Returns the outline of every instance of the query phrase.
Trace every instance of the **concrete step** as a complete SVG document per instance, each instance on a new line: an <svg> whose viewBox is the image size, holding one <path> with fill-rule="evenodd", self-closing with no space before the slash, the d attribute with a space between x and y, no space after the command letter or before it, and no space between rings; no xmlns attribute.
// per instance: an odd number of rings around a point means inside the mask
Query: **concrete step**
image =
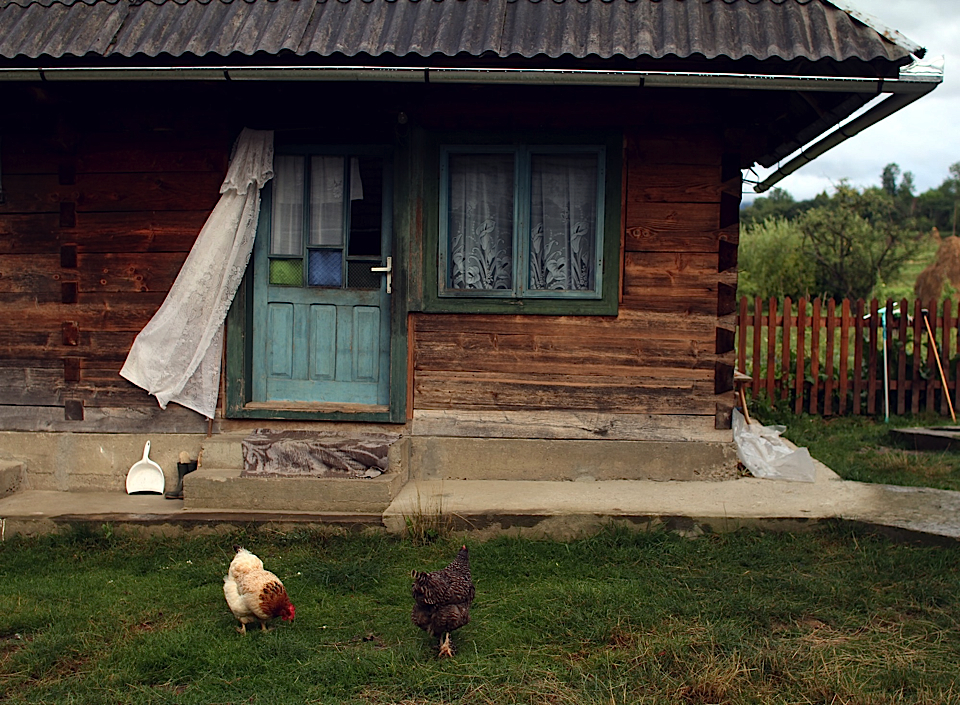
<svg viewBox="0 0 960 705"><path fill-rule="evenodd" d="M434 523L442 519L450 529L473 531L493 535L505 532L518 535L567 539L591 533L608 524L617 523L639 528L662 526L683 533L723 532L751 526L774 530L799 530L812 528L820 521L867 518L881 506L882 486L845 482L825 466L817 462L816 482L782 482L747 477L734 480L693 482L677 481L625 480L597 481L410 480L383 515L383 524L388 531L401 534L406 526ZM946 493L939 501L960 505L960 493Z"/></svg>
<svg viewBox="0 0 960 705"><path fill-rule="evenodd" d="M19 461L9 460L0 460L0 499L8 496L18 491L22 487L25 474L25 467L23 463Z"/></svg>
<svg viewBox="0 0 960 705"><path fill-rule="evenodd" d="M424 480L507 481L648 480L723 480L737 477L738 460L734 444L721 442L683 442L636 440L581 440L498 438L476 438L441 436L415 436L410 438L412 477Z"/></svg>
<svg viewBox="0 0 960 705"><path fill-rule="evenodd" d="M249 434L223 434L204 439L198 469L184 476L184 508L190 510L204 509L258 511L357 513L381 513L391 504L409 477L409 443L405 438L395 442L390 448L388 470L376 478L302 477L241 477L244 464L241 443Z"/></svg>
<svg viewBox="0 0 960 705"><path fill-rule="evenodd" d="M382 528L381 513L315 512L185 509L182 500L167 500L161 495L128 495L123 492L68 492L44 490L23 490L0 500L0 542L15 535L39 535L58 531L70 526L87 525L98 531L105 523L124 531L128 530L148 535L172 535L201 528L220 533L234 531L251 524L269 524L279 528L299 526L332 527L350 532Z"/></svg>
<svg viewBox="0 0 960 705"><path fill-rule="evenodd" d="M240 433L224 433L208 437L203 440L198 460L199 467L243 469L242 443L243 439L248 436L248 432Z"/></svg>
<svg viewBox="0 0 960 705"><path fill-rule="evenodd" d="M241 477L241 470L237 468L218 468L202 467L184 477L184 508L191 510L205 509L259 511L367 513L381 513L390 505L406 481L406 475L397 470L389 471L375 478L313 478Z"/></svg>

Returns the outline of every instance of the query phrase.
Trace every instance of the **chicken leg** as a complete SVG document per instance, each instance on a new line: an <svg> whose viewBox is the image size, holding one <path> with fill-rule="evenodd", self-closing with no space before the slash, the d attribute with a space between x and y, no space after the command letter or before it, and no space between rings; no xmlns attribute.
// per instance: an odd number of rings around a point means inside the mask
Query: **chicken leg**
<svg viewBox="0 0 960 705"><path fill-rule="evenodd" d="M444 637L439 646L438 658L449 657L453 657L455 652L451 640L450 633L445 631Z"/></svg>

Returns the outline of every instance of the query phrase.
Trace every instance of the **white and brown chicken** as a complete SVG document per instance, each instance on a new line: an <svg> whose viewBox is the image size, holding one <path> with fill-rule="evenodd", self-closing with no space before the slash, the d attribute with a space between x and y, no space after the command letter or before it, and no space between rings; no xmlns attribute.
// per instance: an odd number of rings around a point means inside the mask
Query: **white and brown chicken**
<svg viewBox="0 0 960 705"><path fill-rule="evenodd" d="M454 651L450 636L451 632L467 624L470 620L470 607L475 595L475 587L472 581L468 551L464 544L454 560L443 569L428 573L415 570L411 574L414 580L411 591L415 602L411 617L413 623L440 641L438 657L453 657Z"/></svg>
<svg viewBox="0 0 960 705"><path fill-rule="evenodd" d="M259 622L263 631L267 629L267 622L277 617L289 622L294 619L295 609L288 596L286 589L278 577L273 573L264 569L262 560L249 551L238 546L234 546L236 553L229 567L228 574L224 578L224 594L230 610L240 623L238 630L241 634L246 634L246 625Z"/></svg>

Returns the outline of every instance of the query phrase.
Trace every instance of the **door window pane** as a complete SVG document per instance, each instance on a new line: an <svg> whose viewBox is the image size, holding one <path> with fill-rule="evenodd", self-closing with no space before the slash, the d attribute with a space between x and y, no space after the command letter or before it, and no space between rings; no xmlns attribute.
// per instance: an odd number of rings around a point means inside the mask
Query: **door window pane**
<svg viewBox="0 0 960 705"><path fill-rule="evenodd" d="M447 228L449 243L447 286L452 289L489 290L509 290L513 288L513 246L515 170L513 154L450 154L448 163L449 177Z"/></svg>
<svg viewBox="0 0 960 705"><path fill-rule="evenodd" d="M302 256L303 250L302 245L304 193L304 158L299 156L278 156L274 160L272 227L270 254Z"/></svg>
<svg viewBox="0 0 960 705"><path fill-rule="evenodd" d="M348 278L347 287L354 289L380 289L384 280L383 273L370 271L373 266L378 266L380 262L374 261L350 261L347 266Z"/></svg>
<svg viewBox="0 0 960 705"><path fill-rule="evenodd" d="M531 175L529 288L533 290L591 290L595 289L596 250L598 158L596 154L532 154L531 159Z"/></svg>
<svg viewBox="0 0 960 705"><path fill-rule="evenodd" d="M379 259L381 252L382 206L383 190L383 160L379 157L359 157L352 160L356 166L352 171L355 175L351 182L361 184L360 197L351 199L350 211L349 256L354 257L375 257Z"/></svg>
<svg viewBox="0 0 960 705"><path fill-rule="evenodd" d="M344 195L344 158L339 156L312 156L311 161L310 230L309 244L313 245L338 246L343 245Z"/></svg>
<svg viewBox="0 0 960 705"><path fill-rule="evenodd" d="M272 285L287 286L302 286L303 282L303 261L300 259L271 259L269 267L269 282Z"/></svg>
<svg viewBox="0 0 960 705"><path fill-rule="evenodd" d="M308 261L308 286L338 287L342 286L342 252L338 250L310 250Z"/></svg>

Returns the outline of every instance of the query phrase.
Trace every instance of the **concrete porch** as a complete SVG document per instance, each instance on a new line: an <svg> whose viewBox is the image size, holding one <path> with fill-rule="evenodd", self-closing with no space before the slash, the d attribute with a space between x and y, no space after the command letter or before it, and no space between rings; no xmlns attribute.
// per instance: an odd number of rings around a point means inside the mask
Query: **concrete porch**
<svg viewBox="0 0 960 705"><path fill-rule="evenodd" d="M0 540L19 534L46 533L75 523L110 524L143 532L228 531L253 523L282 527L321 525L351 531L370 530L403 533L408 519L442 515L455 530L491 535L499 533L565 539L594 531L612 522L644 529L663 527L690 535L734 530L748 526L780 530L809 530L836 521L869 527L899 539L952 543L960 539L960 493L844 481L820 462L814 483L796 483L744 478L691 481L613 478L584 475L565 480L452 477L465 467L459 463L449 472L410 477L411 459L424 450L411 443L398 446L398 472L385 474L381 482L347 480L353 487L329 484L322 490L310 480L252 480L239 477L239 467L225 467L237 460L234 440L223 436L201 442L205 464L185 478L186 500L169 500L160 495L127 495L121 488L69 487L63 490L30 488L30 471L21 460L0 461ZM296 508L289 506L292 495L299 498Z"/></svg>

